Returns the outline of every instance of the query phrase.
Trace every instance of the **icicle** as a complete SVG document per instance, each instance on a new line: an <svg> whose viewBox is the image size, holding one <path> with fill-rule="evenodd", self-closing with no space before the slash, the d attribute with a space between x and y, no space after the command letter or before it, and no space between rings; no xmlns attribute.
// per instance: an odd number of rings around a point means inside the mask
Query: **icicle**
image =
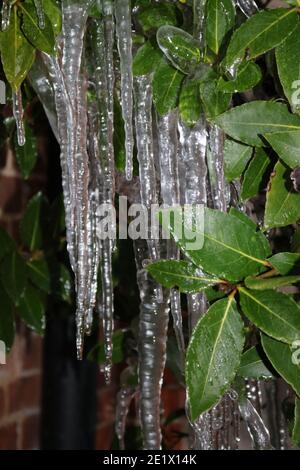
<svg viewBox="0 0 300 470"><path fill-rule="evenodd" d="M45 17L43 7L43 0L34 0L34 4L36 9L36 12L38 17L39 27L40 29L44 29L45 27Z"/></svg>
<svg viewBox="0 0 300 470"><path fill-rule="evenodd" d="M269 433L262 420L260 416L250 401L245 397L240 397L239 402L239 407L240 413L243 419L247 425L248 431L251 437L254 449L257 450L268 450L272 448L271 446Z"/></svg>
<svg viewBox="0 0 300 470"><path fill-rule="evenodd" d="M177 112L172 112L162 117L158 117L157 122L159 153L160 175L161 196L163 204L168 207L173 207L180 204L178 168L178 140L177 136L178 116ZM171 307L171 311L173 319L173 325L181 358L180 363L184 364L185 345L182 327L182 320L180 294L177 289L172 289L170 295ZM167 259L179 259L180 254L173 240L168 240L167 255Z"/></svg>
<svg viewBox="0 0 300 470"><path fill-rule="evenodd" d="M25 143L25 132L23 118L24 110L23 112L22 96L21 89L17 90L19 91L13 93L12 95L13 99L13 114L16 122L17 134L18 145L22 147Z"/></svg>
<svg viewBox="0 0 300 470"><path fill-rule="evenodd" d="M258 12L259 10L255 0L236 0L236 4L238 5L240 9L245 15L245 16L249 17Z"/></svg>
<svg viewBox="0 0 300 470"><path fill-rule="evenodd" d="M1 30L3 31L7 30L10 24L10 20L12 5L10 1L11 0L3 0L1 15Z"/></svg>
<svg viewBox="0 0 300 470"><path fill-rule="evenodd" d="M122 112L125 128L126 167L125 173L128 180L132 180L133 165L132 167L134 141L133 134L133 99L132 92L133 86L132 63L132 49L131 26L131 0L116 0L115 5L116 31L118 42L118 47L120 59L121 85L121 98Z"/></svg>
<svg viewBox="0 0 300 470"><path fill-rule="evenodd" d="M130 404L136 392L136 389L131 387L124 387L120 389L117 395L117 402L115 422L115 430L118 440L119 440L120 450L125 450L124 438L126 426L126 420L128 413Z"/></svg>
<svg viewBox="0 0 300 470"><path fill-rule="evenodd" d="M206 0L193 0L193 8L194 30L194 37L199 40L202 47L204 46L204 28L205 12L205 8Z"/></svg>
<svg viewBox="0 0 300 470"><path fill-rule="evenodd" d="M98 102L99 124L99 153L101 173L100 184L100 202L113 206L114 202L115 188L114 152L113 145L113 95L114 81L113 58L113 46L114 30L112 2L106 0L102 2L102 10L104 17L104 21L96 22L96 27L94 31L95 57L94 59L96 68L95 72L96 88ZM112 363L112 337L114 325L113 318L113 297L112 264L111 259L114 246L114 241L108 238L100 241L101 276L102 284L101 301L98 307L103 323L106 362L104 371L106 383L110 382Z"/></svg>
<svg viewBox="0 0 300 470"><path fill-rule="evenodd" d="M141 396L141 417L142 429L144 440L144 449L149 450L155 450L160 449L161 445L160 414L160 401L161 389L166 358L166 345L169 311L167 295L164 301L161 297L161 288L143 268L143 261L149 257L149 251L147 244L144 240L139 239L134 242L137 271L137 278L141 299L140 310L139 333L139 368L138 372Z"/></svg>
<svg viewBox="0 0 300 470"><path fill-rule="evenodd" d="M223 211L226 211L230 197L230 193L228 192L228 188L225 182L224 171L223 149L224 145L224 134L222 130L213 124L209 127L208 151L207 155L208 165L210 186L213 208Z"/></svg>

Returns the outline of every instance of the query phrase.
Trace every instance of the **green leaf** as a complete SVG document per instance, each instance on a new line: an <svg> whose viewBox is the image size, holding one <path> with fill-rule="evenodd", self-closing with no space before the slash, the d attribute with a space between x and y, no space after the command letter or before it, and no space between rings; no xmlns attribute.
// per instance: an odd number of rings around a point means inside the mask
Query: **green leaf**
<svg viewBox="0 0 300 470"><path fill-rule="evenodd" d="M51 55L54 53L55 40L52 25L47 15L44 15L45 19L45 27L41 30L39 26L39 22L35 6L30 3L19 3L19 8L22 13L22 17L21 28L24 34L27 39L32 45L38 49Z"/></svg>
<svg viewBox="0 0 300 470"><path fill-rule="evenodd" d="M224 38L229 31L233 28L235 21L235 8L233 4L232 0L207 0L205 7L206 7L205 35L207 44L212 51L217 54Z"/></svg>
<svg viewBox="0 0 300 470"><path fill-rule="evenodd" d="M211 80L209 81L205 81L200 84L200 96L204 106L206 117L211 120L215 118L222 113L229 107L231 99L231 94L218 91L217 86L217 80Z"/></svg>
<svg viewBox="0 0 300 470"><path fill-rule="evenodd" d="M279 132L274 133L266 134L264 136L283 162L293 169L300 165L300 157L299 153L300 143L300 129L299 131Z"/></svg>
<svg viewBox="0 0 300 470"><path fill-rule="evenodd" d="M297 92L297 88L299 88L300 72L299 66L300 60L300 50L298 46L300 38L300 25L298 24L291 34L286 39L281 45L276 48L276 59L279 77L285 94L290 104L293 112L299 112L300 108L299 97L299 92ZM298 103L296 102L298 98Z"/></svg>
<svg viewBox="0 0 300 470"><path fill-rule="evenodd" d="M298 253L282 252L283 253L278 253L273 256L267 260L271 263L271 264L277 271L279 273L282 275L290 274L294 272L300 271L300 254Z"/></svg>
<svg viewBox="0 0 300 470"><path fill-rule="evenodd" d="M260 355L258 351L257 347L252 347L244 352L241 358L240 366L237 371L237 375L246 379L252 379L263 380L270 379L274 378L272 372L267 368Z"/></svg>
<svg viewBox="0 0 300 470"><path fill-rule="evenodd" d="M200 414L209 409L216 404L225 392L229 389L239 365L244 342L243 329L243 323L237 309L234 299L230 297L215 302L209 309L206 315L200 319L193 331L187 352L186 365L186 374L187 392L190 405L191 415L192 420L195 420Z"/></svg>
<svg viewBox="0 0 300 470"><path fill-rule="evenodd" d="M232 140L226 139L224 147L224 154L225 174L226 180L229 182L241 176L246 166L252 155L253 148Z"/></svg>
<svg viewBox="0 0 300 470"><path fill-rule="evenodd" d="M0 285L0 297L1 301L0 316L0 340L4 341L7 351L9 351L13 344L15 333L14 307L12 302L1 284Z"/></svg>
<svg viewBox="0 0 300 470"><path fill-rule="evenodd" d="M54 34L57 36L61 33L62 27L62 16L60 8L56 5L55 0L43 0L43 7L45 14L48 18L51 21Z"/></svg>
<svg viewBox="0 0 300 470"><path fill-rule="evenodd" d="M294 421L294 425L292 435L292 439L294 444L298 446L300 446L300 399L296 397L295 402Z"/></svg>
<svg viewBox="0 0 300 470"><path fill-rule="evenodd" d="M31 249L29 250L34 250L42 248L43 243L43 239L45 216L45 206L44 208L45 199L42 193L39 192L30 200L27 206L25 213L21 222L20 229L22 241Z"/></svg>
<svg viewBox="0 0 300 470"><path fill-rule="evenodd" d="M0 33L0 45L2 65L7 79L11 86L14 92L16 92L25 78L31 67L34 61L35 55L35 48L27 41L22 32L20 26L20 19L18 15L18 10L15 4L12 9L9 27Z"/></svg>
<svg viewBox="0 0 300 470"><path fill-rule="evenodd" d="M172 223L168 225L169 229L180 247L185 254L195 265L219 278L231 281L236 281L245 277L248 275L257 273L262 267L267 265L265 259L270 252L268 245L262 232L256 232L255 227L252 228L246 223L234 216L219 211L206 208L204 214L204 221L200 224L190 233L186 226L182 231L182 227ZM195 237L196 233L198 240L204 239L204 243L202 249L191 249L191 242Z"/></svg>
<svg viewBox="0 0 300 470"><path fill-rule="evenodd" d="M215 121L229 136L246 144L261 147L265 144L260 137L268 133L281 131L300 130L300 118L289 113L287 106L280 103L269 101L254 101L234 108L217 117Z"/></svg>
<svg viewBox="0 0 300 470"><path fill-rule="evenodd" d="M264 335L261 335L261 339L263 348L268 358L273 366L276 370L284 379L288 383L292 386L296 393L300 396L300 365L294 364L293 361L293 354L291 349L288 345Z"/></svg>
<svg viewBox="0 0 300 470"><path fill-rule="evenodd" d="M0 229L0 260L2 260L2 259L6 254L15 249L15 243L7 233L1 226Z"/></svg>
<svg viewBox="0 0 300 470"><path fill-rule="evenodd" d="M126 158L125 143L125 137L124 122L122 116L122 112L121 107L119 102L116 98L114 101L114 127L113 134L114 152L115 162L116 168L120 171L125 171L125 162Z"/></svg>
<svg viewBox="0 0 300 470"><path fill-rule="evenodd" d="M245 213L238 209L234 207L231 207L229 210L229 214L236 217L246 224L252 229L256 230L256 226L257 227L254 221L248 217ZM269 244L267 239L264 239L266 243L266 251L269 251Z"/></svg>
<svg viewBox="0 0 300 470"><path fill-rule="evenodd" d="M254 158L250 162L245 172L242 184L241 193L241 199L244 201L256 195L260 192L263 181L264 176L271 162L270 158L264 150L264 149L259 148L255 150Z"/></svg>
<svg viewBox="0 0 300 470"><path fill-rule="evenodd" d="M41 295L37 289L29 284L28 284L21 298L20 299L20 303L18 308L18 312L23 321L27 324L26 325L40 335L42 335L44 331L45 325L45 307L43 299Z"/></svg>
<svg viewBox="0 0 300 470"><path fill-rule="evenodd" d="M49 268L47 262L43 258L39 260L33 260L27 262L27 269L28 277L33 284L40 289L46 293L50 293L51 289L50 278L50 273Z"/></svg>
<svg viewBox="0 0 300 470"><path fill-rule="evenodd" d="M30 175L36 163L38 155L37 148L37 143L36 138L26 120L24 125L25 129L25 133L26 137L25 145L19 147L17 140L17 136L15 133L15 138L14 147L17 161L22 175L24 179L27 179Z"/></svg>
<svg viewBox="0 0 300 470"><path fill-rule="evenodd" d="M201 115L202 109L200 98L199 85L199 81L196 79L192 80L188 77L183 83L180 94L179 101L179 109L181 120L189 127L193 127L199 120Z"/></svg>
<svg viewBox="0 0 300 470"><path fill-rule="evenodd" d="M183 30L172 26L161 26L157 32L157 41L160 48L167 58L171 62L173 66L182 72L188 74L194 71L198 65L199 66L201 58L200 49L200 44L189 34Z"/></svg>
<svg viewBox="0 0 300 470"><path fill-rule="evenodd" d="M133 62L133 74L136 76L140 76L149 74L155 71L159 64L162 58L162 54L160 50L152 44L152 43L149 39L145 44L140 47L134 57Z"/></svg>
<svg viewBox="0 0 300 470"><path fill-rule="evenodd" d="M279 161L278 161L271 176L271 177L267 193L267 197L265 209L264 226L266 230L275 227L279 227L286 226L295 222L300 218L300 194L294 190L290 176L291 170Z"/></svg>
<svg viewBox="0 0 300 470"><path fill-rule="evenodd" d="M18 305L21 296L25 288L26 282L26 265L22 257L15 251L11 253L7 254L3 260L0 268L2 284L14 305Z"/></svg>
<svg viewBox="0 0 300 470"><path fill-rule="evenodd" d="M291 343L295 340L299 339L300 331L300 309L295 301L287 295L273 290L259 291L250 291L242 287L239 288L241 306L243 311L252 322L265 333L280 341Z"/></svg>
<svg viewBox="0 0 300 470"><path fill-rule="evenodd" d="M262 76L260 67L256 64L250 61L242 61L237 67L236 73L233 79L229 80L225 80L221 77L218 81L217 87L219 91L226 93L232 93L243 92L248 90L254 87L261 80Z"/></svg>
<svg viewBox="0 0 300 470"><path fill-rule="evenodd" d="M165 4L159 3L150 6L146 8L139 12L137 16L139 22L142 27L144 32L147 33L155 31L158 28L164 25L177 25L178 21L178 11L175 5L169 4L171 3Z"/></svg>
<svg viewBox="0 0 300 470"><path fill-rule="evenodd" d="M153 98L157 111L161 116L166 114L177 106L180 89L183 78L183 74L179 71L173 67L163 58L160 62L158 66L154 75L152 84L153 88Z"/></svg>
<svg viewBox="0 0 300 470"><path fill-rule="evenodd" d="M255 290L261 290L276 289L284 286L291 285L300 281L300 275L298 276L281 276L269 278L249 277L245 278L245 284L247 288Z"/></svg>
<svg viewBox="0 0 300 470"><path fill-rule="evenodd" d="M183 292L198 292L208 287L222 282L221 280L204 274L193 264L184 261L168 260L163 260L147 265L146 270L151 274L154 279L167 288L178 287Z"/></svg>
<svg viewBox="0 0 300 470"><path fill-rule="evenodd" d="M112 342L113 346L112 359L113 364L117 364L122 362L124 358L123 343L126 330L119 329L113 333ZM106 360L104 343L99 343L89 351L88 355L88 359L93 362L97 362L99 364L105 364Z"/></svg>
<svg viewBox="0 0 300 470"><path fill-rule="evenodd" d="M278 45L285 40L287 36L293 32L297 25L298 21L297 13L295 8L291 9L281 8L280 9L264 10L252 16L235 31L231 38L225 59L225 65L227 69L243 59L246 54L248 60L259 56Z"/></svg>

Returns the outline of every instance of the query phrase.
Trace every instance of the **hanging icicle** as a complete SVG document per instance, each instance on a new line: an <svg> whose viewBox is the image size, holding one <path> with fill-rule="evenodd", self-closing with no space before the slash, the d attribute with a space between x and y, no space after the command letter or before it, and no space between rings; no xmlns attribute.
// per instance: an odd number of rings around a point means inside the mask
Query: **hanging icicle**
<svg viewBox="0 0 300 470"><path fill-rule="evenodd" d="M207 154L210 188L212 203L214 208L225 212L230 199L230 191L225 182L224 169L224 158L223 154L224 150L224 134L222 130L213 124L209 126L209 133Z"/></svg>
<svg viewBox="0 0 300 470"><path fill-rule="evenodd" d="M25 145L25 132L23 118L24 113L22 101L22 93L20 88L18 91L13 93L12 95L13 99L13 115L14 117L16 122L17 136L18 145L21 146Z"/></svg>
<svg viewBox="0 0 300 470"><path fill-rule="evenodd" d="M118 47L120 59L121 85L121 98L122 112L125 128L126 165L125 172L127 180L132 180L133 164L133 148L134 144L133 131L133 98L132 93L133 85L132 62L132 48L131 25L131 0L115 0L115 7L116 29Z"/></svg>
<svg viewBox="0 0 300 470"><path fill-rule="evenodd" d="M10 24L10 19L11 15L12 3L9 1L11 0L3 0L1 14L1 30L3 31L7 30Z"/></svg>
<svg viewBox="0 0 300 470"><path fill-rule="evenodd" d="M160 191L163 204L167 207L174 207L180 205L180 194L178 170L178 138L177 134L178 120L178 113L175 111L157 119L157 126L159 150L160 178ZM185 346L182 325L182 319L180 295L178 289L172 289L170 294L171 310L173 321L173 326L177 341L180 357L180 362L183 367L184 362ZM167 259L179 259L180 253L172 238L167 245Z"/></svg>
<svg viewBox="0 0 300 470"><path fill-rule="evenodd" d="M269 433L262 420L260 416L252 404L247 398L243 396L239 398L239 407L240 413L244 421L246 422L248 430L252 440L253 448L256 450L269 450L272 448L271 446Z"/></svg>
<svg viewBox="0 0 300 470"><path fill-rule="evenodd" d="M117 437L119 441L120 450L125 450L125 445L124 440L126 425L126 421L129 410L130 405L136 393L136 389L132 387L122 387L119 391L117 395L117 404L115 418L115 430Z"/></svg>
<svg viewBox="0 0 300 470"><path fill-rule="evenodd" d="M205 12L205 8L206 0L193 0L193 17L194 23L193 27L194 31L194 35L195 39L199 40L202 48L205 44L204 30Z"/></svg>
<svg viewBox="0 0 300 470"><path fill-rule="evenodd" d="M259 10L256 2L254 1L256 0L236 0L236 4L238 5L240 9L245 15L245 16L249 17L258 12Z"/></svg>
<svg viewBox="0 0 300 470"><path fill-rule="evenodd" d="M38 22L40 30L45 28L45 16L43 8L43 0L34 0L34 4L36 9L36 11L38 18Z"/></svg>

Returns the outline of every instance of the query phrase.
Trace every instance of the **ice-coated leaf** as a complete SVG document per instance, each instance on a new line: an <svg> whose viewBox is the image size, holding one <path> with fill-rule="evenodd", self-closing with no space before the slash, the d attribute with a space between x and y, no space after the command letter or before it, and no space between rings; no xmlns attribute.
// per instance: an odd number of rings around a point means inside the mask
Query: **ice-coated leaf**
<svg viewBox="0 0 300 470"><path fill-rule="evenodd" d="M7 351L9 351L13 343L15 334L14 306L13 303L3 287L2 282L0 285L0 297L1 301L0 316L0 340L5 342L5 346Z"/></svg>
<svg viewBox="0 0 300 470"><path fill-rule="evenodd" d="M214 275L219 278L231 281L236 281L249 275L254 274L260 271L262 267L269 264L264 260L271 253L265 237L260 231L255 231L255 226L251 226L238 218L238 217L215 210L206 208L204 212L204 220L191 230L190 227L185 226L183 231L180 224L172 224L162 221L165 228L167 223L173 236L182 250L191 261L206 272ZM194 244L195 234L200 243L204 238L203 247L199 249ZM196 249L192 249L194 245Z"/></svg>
<svg viewBox="0 0 300 470"><path fill-rule="evenodd" d="M271 379L274 377L271 371L267 367L262 359L256 346L250 348L242 354L240 365L237 371L237 375L246 379L248 378L260 380Z"/></svg>
<svg viewBox="0 0 300 470"><path fill-rule="evenodd" d="M217 80L208 80L210 81L205 81L200 84L200 96L203 103L206 115L208 119L212 120L225 111L229 107L231 99L231 94L218 91L217 86Z"/></svg>
<svg viewBox="0 0 300 470"><path fill-rule="evenodd" d="M164 25L171 25L175 26L178 22L178 11L175 5L168 3L157 3L143 9L139 12L137 16L139 22L143 29L144 33L150 33L154 31L158 28Z"/></svg>
<svg viewBox="0 0 300 470"><path fill-rule="evenodd" d="M264 143L260 137L266 134L281 131L289 131L296 130L300 131L300 118L290 113L286 105L271 101L254 101L234 108L217 117L214 121L231 137L252 146L262 147Z"/></svg>
<svg viewBox="0 0 300 470"><path fill-rule="evenodd" d="M293 169L300 165L300 156L299 152L300 144L300 130L295 131L268 133L264 135L264 136L283 162Z"/></svg>
<svg viewBox="0 0 300 470"><path fill-rule="evenodd" d="M261 290L276 289L284 286L291 285L300 281L300 275L296 276L280 276L269 278L262 278L254 277L250 276L245 279L245 284L247 288L255 290Z"/></svg>
<svg viewBox="0 0 300 470"><path fill-rule="evenodd" d="M28 3L20 3L20 10L22 13L21 29L27 39L32 45L38 49L51 55L54 51L55 40L54 35L52 24L47 15L44 15L45 22L45 26L42 30L39 25L39 19L36 10L35 6L31 3L27 2Z"/></svg>
<svg viewBox="0 0 300 470"><path fill-rule="evenodd" d="M186 376L187 390L192 420L195 420L200 414L209 409L218 402L224 393L230 387L239 365L244 344L243 323L237 309L234 297L230 296L228 298L217 301L211 306L206 314L197 324L192 334L187 352L186 365Z"/></svg>
<svg viewBox="0 0 300 470"><path fill-rule="evenodd" d="M290 274L296 272L300 272L300 253L281 252L283 253L278 253L268 259L271 264L281 275L285 275Z"/></svg>
<svg viewBox="0 0 300 470"><path fill-rule="evenodd" d="M259 291L250 291L243 287L239 287L241 307L244 313L253 323L265 333L280 341L291 344L295 340L299 339L300 331L300 309L296 302L287 295L273 290Z"/></svg>
<svg viewBox="0 0 300 470"><path fill-rule="evenodd" d="M228 139L225 141L224 150L225 176L229 182L241 176L246 166L252 155L253 148L240 143L233 140Z"/></svg>
<svg viewBox="0 0 300 470"><path fill-rule="evenodd" d="M0 268L2 284L8 295L14 304L14 305L18 305L21 296L25 288L26 282L26 265L23 259L16 251L12 251L11 253L7 254L3 260Z"/></svg>
<svg viewBox="0 0 300 470"><path fill-rule="evenodd" d="M178 103L178 99L182 81L184 76L181 72L173 67L168 63L166 59L162 58L158 66L154 75L152 84L153 88L153 99L157 110L160 115L164 115L176 107Z"/></svg>
<svg viewBox="0 0 300 470"><path fill-rule="evenodd" d="M191 127L195 125L198 121L201 115L202 109L200 98L199 85L199 81L196 79L192 80L188 78L183 82L180 94L179 101L179 110L181 119L187 126Z"/></svg>
<svg viewBox="0 0 300 470"><path fill-rule="evenodd" d="M36 138L26 120L24 126L25 130L25 134L26 138L24 146L19 146L17 140L17 135L15 135L15 145L14 147L17 161L22 175L24 179L27 179L30 175L36 163L38 157L37 148L37 143Z"/></svg>
<svg viewBox="0 0 300 470"><path fill-rule="evenodd" d="M152 41L148 40L145 44L140 47L136 53L133 60L133 74L136 76L146 75L155 71L160 62L162 58L162 53L158 48L153 45Z"/></svg>
<svg viewBox="0 0 300 470"><path fill-rule="evenodd" d="M19 303L18 310L19 315L26 324L26 325L37 333L41 335L43 334L45 325L45 316L44 318L45 310L44 299L37 289L29 284L28 284L25 289Z"/></svg>
<svg viewBox="0 0 300 470"><path fill-rule="evenodd" d="M293 351L290 346L282 342L276 340L266 335L261 335L261 339L263 348L269 360L275 369L284 379L288 383L293 387L298 396L300 396L300 364L298 360L297 362L297 357L293 358Z"/></svg>
<svg viewBox="0 0 300 470"><path fill-rule="evenodd" d="M194 264L183 261L171 260L162 260L151 264L146 267L147 271L151 274L156 281L168 288L177 287L183 292L195 293L207 288L208 287L219 283L222 280L204 274Z"/></svg>
<svg viewBox="0 0 300 470"><path fill-rule="evenodd" d="M200 44L192 36L182 29L170 26L161 26L157 33L157 41L160 48L165 55L175 68L179 69L182 72L188 74L194 71L196 67L200 64L201 57L200 50Z"/></svg>
<svg viewBox="0 0 300 470"><path fill-rule="evenodd" d="M270 158L265 151L261 148L257 148L253 158L250 162L245 172L242 184L241 193L241 199L244 200L248 199L257 195L262 188L262 184L264 176L271 162Z"/></svg>
<svg viewBox="0 0 300 470"><path fill-rule="evenodd" d="M28 277L33 284L41 290L47 293L50 293L51 287L50 278L50 274L48 265L45 259L38 260L32 260L27 262L27 269Z"/></svg>
<svg viewBox="0 0 300 470"><path fill-rule="evenodd" d="M234 78L230 80L225 80L221 77L218 81L217 87L219 91L226 93L234 93L246 91L254 87L261 79L262 75L260 67L256 64L250 61L243 61L237 66L237 70Z"/></svg>
<svg viewBox="0 0 300 470"><path fill-rule="evenodd" d="M209 47L214 53L218 54L219 50L223 40L227 33L233 28L235 21L235 8L232 0L207 0L205 7L206 7L205 34L206 40Z"/></svg>
<svg viewBox="0 0 300 470"><path fill-rule="evenodd" d="M265 209L264 226L266 230L274 227L279 227L286 226L295 222L300 218L300 194L295 191L290 176L291 170L279 161L278 161L271 176L270 182L268 187L266 204Z"/></svg>
<svg viewBox="0 0 300 470"><path fill-rule="evenodd" d="M276 48L276 61L278 70L278 74L285 94L291 106L293 111L299 113L300 108L299 95L299 91L300 70L299 66L300 58L300 50L298 46L300 39L300 25L298 24L291 34L287 36L286 40L281 45Z"/></svg>
<svg viewBox="0 0 300 470"><path fill-rule="evenodd" d="M55 0L43 0L43 9L45 14L48 18L51 21L53 30L55 35L56 36L60 34L62 29L62 17L60 8L56 5Z"/></svg>
<svg viewBox="0 0 300 470"><path fill-rule="evenodd" d="M20 230L23 243L24 243L32 250L38 249L42 247L43 240L45 213L45 209L44 207L45 199L42 193L38 192L29 202L20 225Z"/></svg>
<svg viewBox="0 0 300 470"><path fill-rule="evenodd" d="M280 8L279 9L265 10L254 15L239 27L232 36L229 44L224 62L227 69L234 65L237 61L241 61L246 55L247 59L252 59L257 57L278 45L295 29L298 23L297 13L295 8L290 9Z"/></svg>
<svg viewBox="0 0 300 470"><path fill-rule="evenodd" d="M27 40L22 33L20 25L20 19L18 15L18 9L16 5L12 9L11 16L8 28L0 33L0 40L1 60L6 77L14 92L18 91L22 82L23 82L33 63L35 56L35 49Z"/></svg>

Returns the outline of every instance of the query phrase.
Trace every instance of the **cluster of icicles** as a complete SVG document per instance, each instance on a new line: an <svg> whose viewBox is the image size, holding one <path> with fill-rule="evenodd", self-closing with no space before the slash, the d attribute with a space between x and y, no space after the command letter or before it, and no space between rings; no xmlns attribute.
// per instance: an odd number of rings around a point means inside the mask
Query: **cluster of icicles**
<svg viewBox="0 0 300 470"><path fill-rule="evenodd" d="M108 383L111 376L113 317L112 254L115 246L112 240L100 240L97 234L99 219L97 208L103 203L114 204L116 176L113 145L114 117L115 78L120 75L120 98L125 131L126 163L125 176L130 189L133 170L133 148L136 143L139 168L139 199L149 210L151 205L160 202L168 206L201 203L225 211L230 200L230 189L225 185L223 167L223 134L217 127L208 124L203 116L191 130L181 122L175 110L162 117L153 114L151 76L132 77L131 0L97 0L102 13L102 20L87 18L92 1L62 0L63 30L57 42L57 53L54 58L43 53L39 54L29 77L42 103L61 148L61 161L67 232L67 245L75 280L77 302L76 317L78 358L82 357L84 335L91 332L95 307L103 322L106 355L105 376ZM185 346L182 325L180 293L175 289L163 289L143 270L146 262L164 257L178 260L180 252L171 240L166 245L150 238L146 241L137 240L134 247L140 296L139 345L139 412L145 449L159 449L161 444L160 415L161 411L160 394L165 366L167 333L170 311L178 345L180 365L184 364ZM237 401L236 393L231 392L210 412L205 413L191 425L191 447L195 449L238 448L240 414L246 422L256 449L270 448L268 432L249 399ZM126 418L131 400L138 393L135 388L123 386L118 395L116 432L123 448ZM189 328L190 332L201 315L205 314L207 302L203 294L188 295ZM17 125L19 145L25 143L21 91L13 96L13 110ZM194 0L194 36L203 42L203 21L205 0ZM237 0L238 5L247 16L258 9L252 0ZM10 3L4 0L2 14L2 29L9 25ZM117 39L120 65L118 73L114 62L115 32ZM44 24L41 0L35 0L41 29ZM98 269L101 273L101 294L97 295L97 281ZM88 95L95 98L87 100Z"/></svg>

